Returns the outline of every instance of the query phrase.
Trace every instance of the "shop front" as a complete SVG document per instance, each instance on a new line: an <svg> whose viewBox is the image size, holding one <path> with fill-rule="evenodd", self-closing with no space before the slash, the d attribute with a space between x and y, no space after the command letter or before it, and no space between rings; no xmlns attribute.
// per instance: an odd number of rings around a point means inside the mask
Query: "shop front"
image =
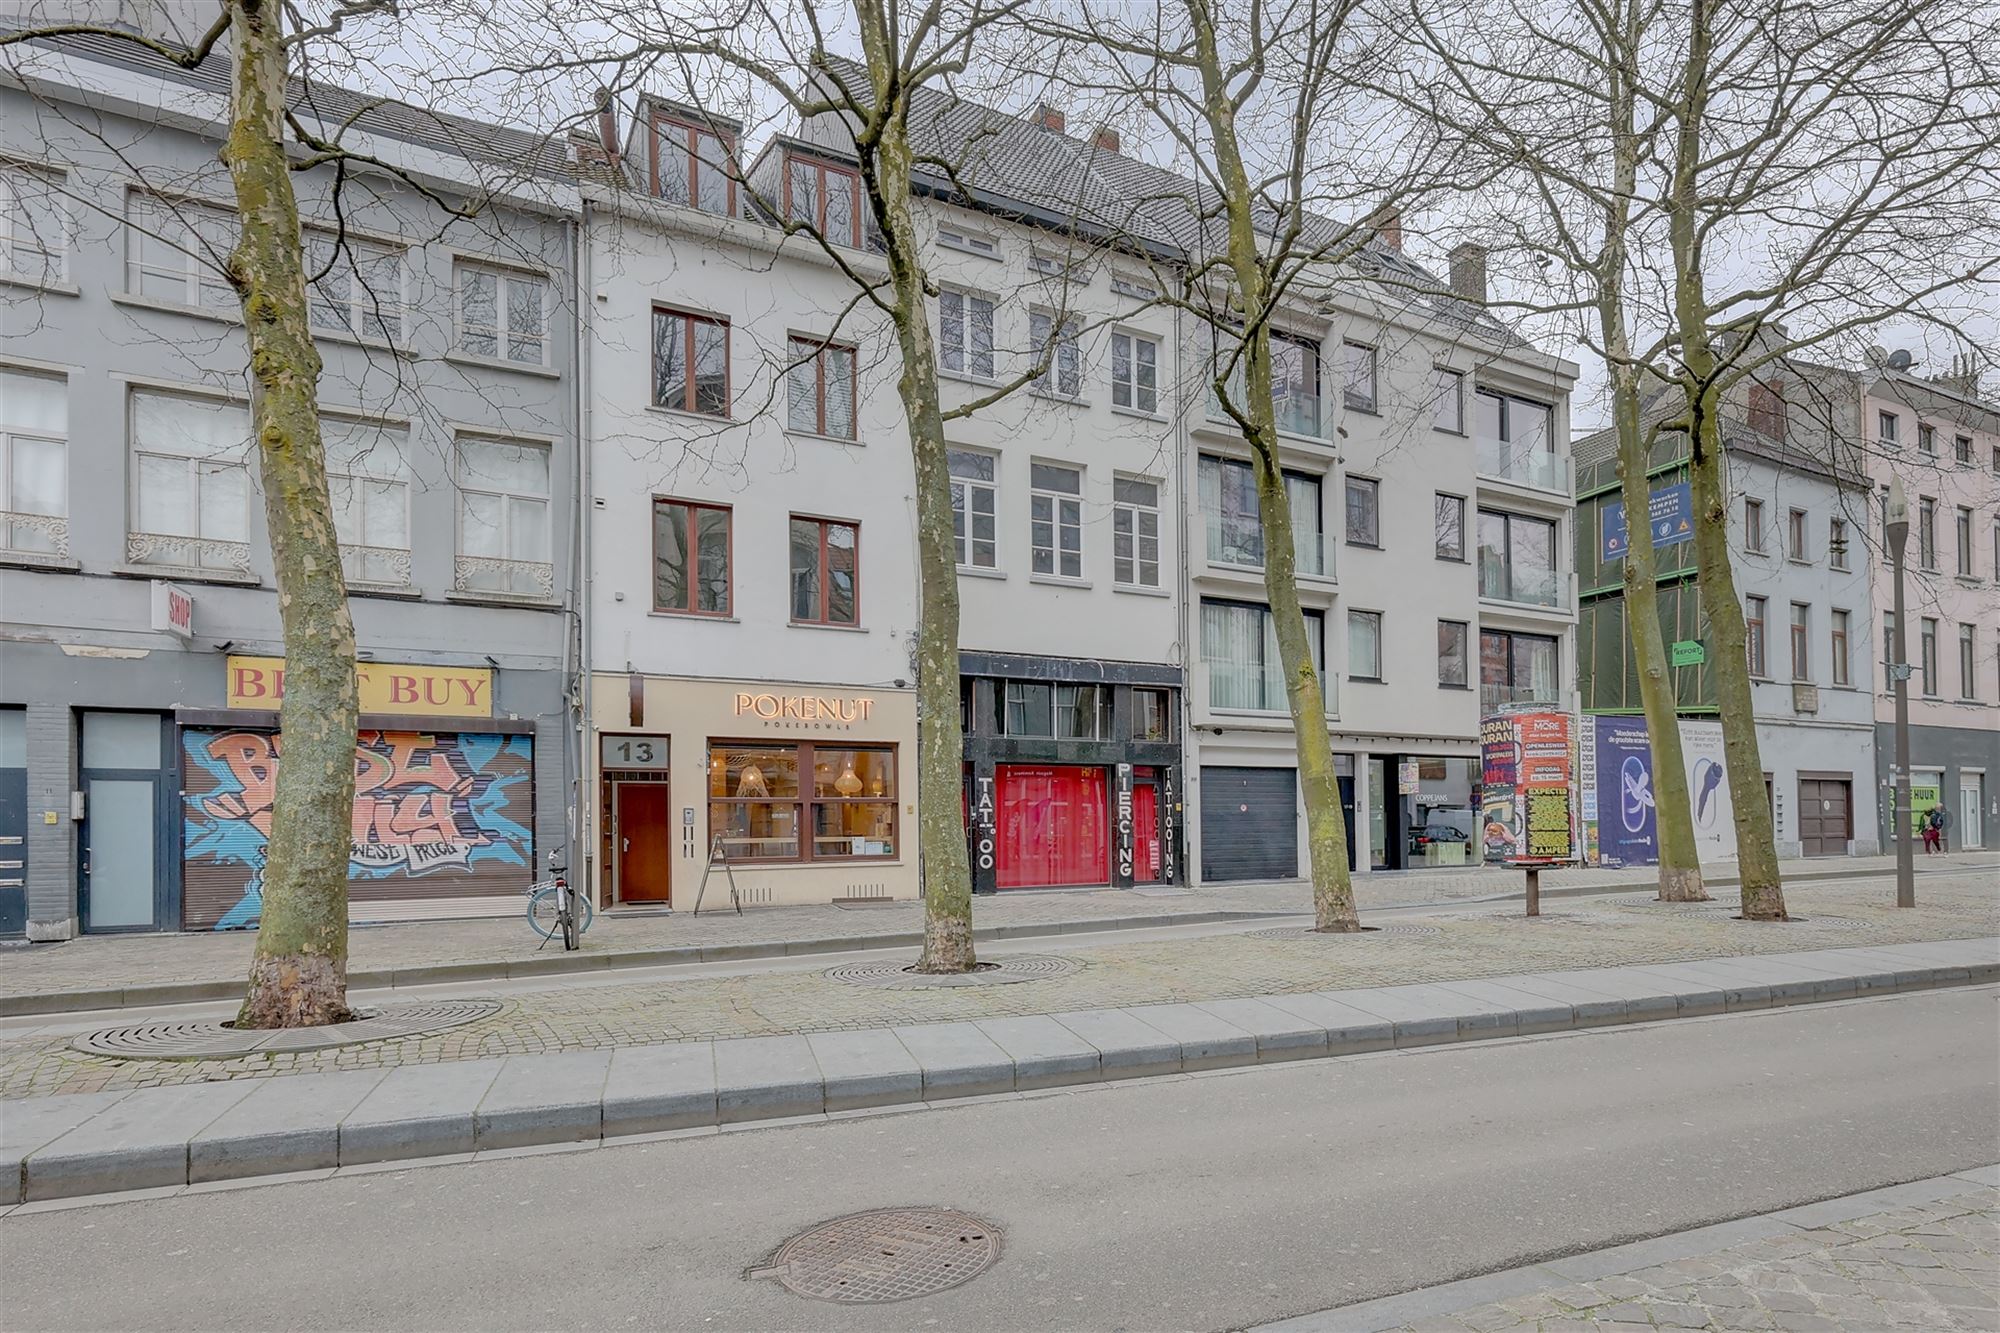
<svg viewBox="0 0 2000 1333"><path fill-rule="evenodd" d="M1400 753L1368 756L1368 819L1371 862L1373 869L1422 869L1480 864L1477 835L1480 792L1480 760L1470 757Z"/></svg>
<svg viewBox="0 0 2000 1333"><path fill-rule="evenodd" d="M599 676L594 681L596 863L592 870L600 904L654 905L683 910L726 903L732 882L745 903L790 904L915 897L918 891L915 833L915 704L913 692L784 683L631 676Z"/></svg>
<svg viewBox="0 0 2000 1333"><path fill-rule="evenodd" d="M966 748L965 805L975 891L1065 887L1115 887L1182 882L1181 760L1177 729L1179 668L1160 665L961 653L961 699Z"/></svg>

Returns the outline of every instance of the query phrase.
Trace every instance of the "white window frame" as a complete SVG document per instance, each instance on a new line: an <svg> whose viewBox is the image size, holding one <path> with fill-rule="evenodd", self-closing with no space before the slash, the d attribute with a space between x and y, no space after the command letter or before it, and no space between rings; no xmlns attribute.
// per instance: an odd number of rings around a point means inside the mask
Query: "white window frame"
<svg viewBox="0 0 2000 1333"><path fill-rule="evenodd" d="M1977 638L1976 627L1972 624L1961 622L1958 626L1957 644L1960 673L1960 701L1977 701Z"/></svg>
<svg viewBox="0 0 2000 1333"><path fill-rule="evenodd" d="M1384 617L1383 612L1372 610L1350 609L1346 613L1347 627L1348 679L1371 682L1385 680L1384 645L1383 641ZM1371 673L1360 671L1354 659L1354 635L1358 625L1373 625L1374 669Z"/></svg>
<svg viewBox="0 0 2000 1333"><path fill-rule="evenodd" d="M994 238L972 229L954 226L940 226L937 233L938 244L942 247L988 259L997 259L1001 257L1000 245Z"/></svg>
<svg viewBox="0 0 2000 1333"><path fill-rule="evenodd" d="M553 597L554 526L554 449L548 441L463 428L454 434L452 457L453 478L458 497L455 520L455 555L454 588L461 593L503 597ZM466 550L467 497L489 497L500 501L501 523L499 549L504 552L514 549L515 516L520 506L539 506L545 530L543 544L550 556L545 560L534 560L505 555L473 555ZM548 482L541 493L533 494L469 484L462 449L469 443L542 451L547 458ZM473 587L473 580L490 573L502 576L509 585L502 588ZM534 585L532 589L520 586L523 576Z"/></svg>
<svg viewBox="0 0 2000 1333"><path fill-rule="evenodd" d="M1432 409L1432 429L1462 436L1466 434L1465 395L1464 389L1465 373L1445 366L1434 366L1435 380ZM1450 421L1441 420L1448 406L1450 410Z"/></svg>
<svg viewBox="0 0 2000 1333"><path fill-rule="evenodd" d="M1832 517L1829 521L1828 550L1830 567L1837 570L1849 570L1849 554L1848 523L1843 517Z"/></svg>
<svg viewBox="0 0 2000 1333"><path fill-rule="evenodd" d="M947 450L955 534L955 563L958 570L979 573L997 573L1000 525L999 496L999 460L997 455L984 451L950 446ZM976 511L974 501L980 494L987 498L992 528L991 538L980 539L972 531ZM960 460L984 460L987 476L973 476L970 470L959 470ZM979 559L981 543L987 548L985 561Z"/></svg>
<svg viewBox="0 0 2000 1333"><path fill-rule="evenodd" d="M1878 409L1877 418L1877 438L1879 443L1885 447L1896 449L1901 447L1899 415L1893 412Z"/></svg>
<svg viewBox="0 0 2000 1333"><path fill-rule="evenodd" d="M1033 578L1080 582L1084 579L1083 504L1085 481L1083 468L1068 463L1031 461L1030 512L1030 573ZM1075 478L1075 491L1044 484L1043 473L1063 473ZM1037 528L1047 525L1048 544L1039 541ZM1074 549L1065 547L1064 534L1074 534ZM1045 557L1049 568L1040 567Z"/></svg>
<svg viewBox="0 0 2000 1333"><path fill-rule="evenodd" d="M939 298L939 333L937 354L940 371L947 375L990 383L994 381L997 314L998 301L992 296L965 288L948 286L941 290ZM978 364L973 338L981 305L984 309L985 336L984 367ZM951 365L945 332L953 324L957 325L959 366ZM958 307L956 316L951 312L954 304Z"/></svg>
<svg viewBox="0 0 2000 1333"><path fill-rule="evenodd" d="M412 515L411 505L412 471L410 467L407 424L398 422L357 420L326 413L322 418L322 435L327 425L371 427L394 454L394 467L381 467L380 448L373 448L346 466L336 464L329 452L327 470L330 497L334 500L335 521L348 581L353 584L389 587L407 587L411 582ZM365 525L366 508L363 504L364 528L359 534L339 533L340 515L345 506L339 503L339 488L343 486L393 488L401 497L403 539L401 545L374 540L379 534L369 532ZM375 570L387 568L388 577L373 574Z"/></svg>
<svg viewBox="0 0 2000 1333"><path fill-rule="evenodd" d="M140 189L127 191L125 211L125 291L144 300L166 300L191 309L217 311L240 319L240 301L231 283L208 255L212 252L219 261L233 245L237 222L234 214L220 206L196 200L177 199ZM178 283L182 289L177 299L147 293L145 278ZM172 263L152 259L147 252L150 246L160 246L173 255ZM195 243L202 235L204 222L219 234L207 236L205 245ZM177 239L169 227L183 230L187 235Z"/></svg>
<svg viewBox="0 0 2000 1333"><path fill-rule="evenodd" d="M60 432L44 427L31 427L24 420L10 420L4 410L4 400L0 400L0 550L33 559L66 560L69 555L68 499L69 462L68 451L68 378L62 374L42 372L0 363L0 374L50 381L56 386L63 403L63 420ZM16 508L17 445L29 441L55 446L61 459L61 484L54 514L41 514ZM16 545L17 529L32 529L42 533L49 549Z"/></svg>
<svg viewBox="0 0 2000 1333"><path fill-rule="evenodd" d="M1109 276L1109 287L1113 293L1135 299L1148 302L1158 299L1158 292L1150 282L1114 270Z"/></svg>
<svg viewBox="0 0 2000 1333"><path fill-rule="evenodd" d="M1379 412L1379 352L1376 346L1346 339L1342 345L1342 401L1346 408L1369 413ZM1365 396L1356 390L1356 353L1365 354L1366 378L1367 382Z"/></svg>
<svg viewBox="0 0 2000 1333"><path fill-rule="evenodd" d="M1160 589L1161 539L1159 495L1163 484L1154 478L1135 476L1113 476L1113 581L1115 586L1151 590ZM1152 503L1144 504L1134 491L1134 487L1152 488ZM1145 553L1147 541L1151 541L1152 555L1149 562Z"/></svg>
<svg viewBox="0 0 2000 1333"><path fill-rule="evenodd" d="M307 224L301 231L309 289L307 305L309 325L317 332L394 344L404 340L408 332L409 247L347 231L345 233ZM377 261L394 260L396 287L393 293L377 291L362 280L363 273ZM340 320L330 324L320 317L324 309L344 312ZM334 297L332 284L344 282L348 291L344 298ZM315 246L332 247L316 253Z"/></svg>
<svg viewBox="0 0 2000 1333"><path fill-rule="evenodd" d="M1115 409L1155 418L1159 416L1161 341L1151 335L1127 330L1114 330L1111 334L1109 378L1111 382L1112 404ZM1151 348L1152 385L1148 388L1140 383L1141 346ZM1119 374L1121 355L1124 363L1125 374L1122 379Z"/></svg>
<svg viewBox="0 0 2000 1333"><path fill-rule="evenodd" d="M69 253L74 240L73 216L63 193L67 177L63 171L20 163L0 162L0 273L34 286L57 286L69 283ZM15 267L16 248L40 254L44 259L41 273ZM32 192L23 189L23 183L32 180L37 182Z"/></svg>
<svg viewBox="0 0 2000 1333"><path fill-rule="evenodd" d="M126 440L131 493L127 556L133 565L152 565L194 573L249 573L251 498L258 481L249 464L255 426L250 405L244 401L211 395L135 386L126 395ZM198 455L141 449L134 432L136 400L145 397L223 407L242 412L244 435L239 455L234 460L218 454ZM196 530L189 533L155 533L139 525L145 459L169 460L185 466L188 476L187 524ZM204 529L203 479L228 472L241 473L244 504L235 535L224 535ZM154 551L160 547L191 547L192 560L156 559Z"/></svg>
<svg viewBox="0 0 2000 1333"><path fill-rule="evenodd" d="M469 259L460 259L454 263L454 352L498 365L544 367L551 365L552 341L550 334L553 285L547 274ZM512 307L506 287L515 283L533 283L541 290L542 330L539 334L517 334L510 326ZM466 277L474 275L491 278L495 284L495 321L492 326L475 330L466 317ZM538 359L526 360L510 355L516 337L532 337L539 345ZM466 347L467 336L474 332L494 338L494 352L477 352Z"/></svg>
<svg viewBox="0 0 2000 1333"><path fill-rule="evenodd" d="M1038 395L1076 402L1083 396L1082 353L1079 323L1075 315L1064 315L1058 320L1053 311L1036 309L1030 312L1030 358L1039 360L1045 348L1051 350L1049 361L1043 372L1034 382L1034 391Z"/></svg>

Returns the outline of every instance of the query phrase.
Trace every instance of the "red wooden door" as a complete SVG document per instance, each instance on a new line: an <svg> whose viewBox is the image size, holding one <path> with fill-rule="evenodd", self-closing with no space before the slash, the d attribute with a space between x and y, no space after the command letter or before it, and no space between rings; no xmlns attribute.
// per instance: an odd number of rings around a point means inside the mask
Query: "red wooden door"
<svg viewBox="0 0 2000 1333"><path fill-rule="evenodd" d="M622 902L670 902L670 881L672 842L670 791L666 783L621 782L616 784L616 833L619 851L619 885Z"/></svg>

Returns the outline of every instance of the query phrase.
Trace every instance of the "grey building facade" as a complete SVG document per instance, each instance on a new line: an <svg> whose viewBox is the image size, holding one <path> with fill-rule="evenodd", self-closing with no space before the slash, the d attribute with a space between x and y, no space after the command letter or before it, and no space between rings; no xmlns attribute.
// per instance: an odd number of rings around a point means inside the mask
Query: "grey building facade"
<svg viewBox="0 0 2000 1333"><path fill-rule="evenodd" d="M83 932L236 928L254 925L275 763L283 648L250 421L245 346L235 296L217 267L233 236L233 191L216 157L228 75L220 60L188 72L106 38L14 46L0 62L0 196L9 243L0 247L0 782L0 933L55 940ZM404 175L353 163L296 174L307 241L330 479L358 639L363 693L350 899L355 921L512 911L545 852L565 842L574 801L572 563L575 511L574 181L559 152L527 136L312 86L295 104ZM480 204L447 210L431 196Z"/></svg>

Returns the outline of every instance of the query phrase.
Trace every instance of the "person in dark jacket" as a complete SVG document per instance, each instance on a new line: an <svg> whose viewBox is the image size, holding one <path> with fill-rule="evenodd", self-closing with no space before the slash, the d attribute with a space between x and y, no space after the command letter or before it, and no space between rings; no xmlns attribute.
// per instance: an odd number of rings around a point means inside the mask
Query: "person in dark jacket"
<svg viewBox="0 0 2000 1333"><path fill-rule="evenodd" d="M1941 803L1934 803L1925 821L1923 834L1927 853L1946 851L1945 834L1948 827L1948 815Z"/></svg>

